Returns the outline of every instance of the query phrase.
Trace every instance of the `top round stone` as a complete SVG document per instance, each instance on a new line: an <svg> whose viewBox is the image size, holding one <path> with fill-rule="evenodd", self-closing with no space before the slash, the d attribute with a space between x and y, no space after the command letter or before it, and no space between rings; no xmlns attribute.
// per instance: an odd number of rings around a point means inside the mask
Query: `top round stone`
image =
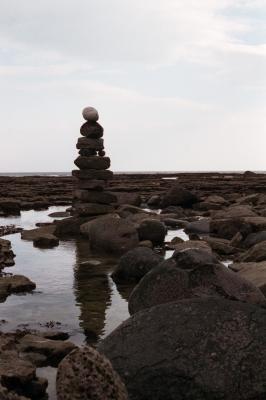
<svg viewBox="0 0 266 400"><path fill-rule="evenodd" d="M87 107L83 109L82 114L85 120L88 121L92 121L96 122L99 118L99 116L98 112L95 108L91 107Z"/></svg>

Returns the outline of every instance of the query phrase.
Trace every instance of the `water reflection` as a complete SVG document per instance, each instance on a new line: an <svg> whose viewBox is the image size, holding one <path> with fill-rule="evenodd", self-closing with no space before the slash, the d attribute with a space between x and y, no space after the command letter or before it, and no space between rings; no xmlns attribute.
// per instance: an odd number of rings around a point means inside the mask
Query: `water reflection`
<svg viewBox="0 0 266 400"><path fill-rule="evenodd" d="M74 291L76 299L76 303L80 309L80 324L85 334L87 343L94 343L107 334L128 316L127 306L127 302L123 300L110 276L117 262L117 259L102 256L98 257L90 252L88 241L80 239L76 243L76 265L74 271ZM112 321L110 321L110 314L112 317Z"/></svg>

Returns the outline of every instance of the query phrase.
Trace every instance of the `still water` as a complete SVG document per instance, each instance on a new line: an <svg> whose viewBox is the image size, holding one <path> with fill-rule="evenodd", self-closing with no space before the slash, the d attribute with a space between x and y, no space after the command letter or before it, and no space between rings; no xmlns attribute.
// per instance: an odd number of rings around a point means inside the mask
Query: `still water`
<svg viewBox="0 0 266 400"><path fill-rule="evenodd" d="M90 252L87 240L80 239L60 241L60 245L52 249L40 249L33 246L32 242L22 240L19 233L4 237L12 242L12 249L16 255L14 267L6 268L5 272L25 275L36 283L36 290L30 294L14 295L9 296L5 302L0 304L0 320L8 321L1 326L2 330L8 331L25 328L46 329L47 324L66 331L70 334L70 340L78 345L86 343L96 343L107 335L129 316L127 302L132 287L124 285L117 286L110 276L118 259L97 257ZM51 207L47 211L23 211L19 217L0 218L0 226L14 224L25 229L34 229L37 222L52 222L54 218L48 216L51 212L64 211L67 207ZM50 400L56 399L55 390L55 381L56 369L48 367L38 369L38 375L49 379L48 391ZM167 240L171 240L172 236L180 236L184 239L188 239L181 229L180 231L170 231ZM165 256L169 258L173 252L169 251Z"/></svg>

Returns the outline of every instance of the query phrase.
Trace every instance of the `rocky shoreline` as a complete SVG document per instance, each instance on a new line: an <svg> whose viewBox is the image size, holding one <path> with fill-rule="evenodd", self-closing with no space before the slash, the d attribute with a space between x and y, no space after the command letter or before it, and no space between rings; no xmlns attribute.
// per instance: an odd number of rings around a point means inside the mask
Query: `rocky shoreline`
<svg viewBox="0 0 266 400"><path fill-rule="evenodd" d="M35 399L44 397L48 381L37 377L36 368L40 365L57 365L66 356L58 373L58 398L87 399L92 394L102 400L102 389L109 381L109 399L159 399L258 399L265 395L264 356L266 348L263 340L266 316L266 175L250 173L240 174L115 174L107 190L115 195L112 213L101 216L74 215L71 205L76 179L71 177L36 177L18 178L0 177L1 196L0 207L2 216L15 215L26 209L42 209L54 204L67 205L70 211L50 216L63 218L50 223L38 223L36 229L21 231L21 239L33 242L34 246L42 248L54 247L69 237L83 237L93 253L115 257L118 263L110 274L117 287L124 284L131 289L123 294L127 299L131 317L98 345L99 354L87 347L79 349L67 339L67 334L50 330L46 332L27 330L0 334L0 397L7 400L28 398ZM12 275L12 269L5 268L13 265L15 256L8 240L0 239L1 270L0 281L0 301L4 301L12 293L32 291L36 284L22 275ZM189 237L185 241L177 236L167 241L166 233L182 229ZM92 381L84 379L84 386L78 384L79 377L86 376L89 372L95 374L96 389ZM255 363L254 354L260 354L260 366ZM3 229L4 234L17 232L13 225L10 231ZM167 251L172 251L170 258L164 259ZM5 371L9 364L8 377Z"/></svg>
<svg viewBox="0 0 266 400"><path fill-rule="evenodd" d="M115 173L112 180L109 183L109 191L118 194L120 204L129 204L140 205L141 201L146 202L153 196L162 194L173 185L173 180L178 182L182 187L188 190L196 190L199 196L218 195L224 196L230 199L235 196L246 195L258 193L265 193L266 179L266 174L250 173L239 174L237 173L163 173L149 174L141 173L123 174ZM56 177L38 176L28 176L22 177L0 176L0 213L3 215L17 215L18 211L32 209L37 210L44 209L52 205L71 205L76 182L76 178L61 176Z"/></svg>

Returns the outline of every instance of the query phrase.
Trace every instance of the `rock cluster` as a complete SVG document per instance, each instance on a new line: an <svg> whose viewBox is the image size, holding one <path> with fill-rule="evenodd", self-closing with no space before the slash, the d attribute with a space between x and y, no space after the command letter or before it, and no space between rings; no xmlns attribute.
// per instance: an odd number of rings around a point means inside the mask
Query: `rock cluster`
<svg viewBox="0 0 266 400"><path fill-rule="evenodd" d="M80 128L81 137L79 138L76 146L79 151L79 155L74 163L80 169L72 171L72 175L77 179L77 187L74 193L74 201L73 205L74 213L79 216L93 216L105 214L112 212L114 208L112 204L116 202L116 196L106 190L108 180L112 179L113 173L109 170L110 164L110 158L105 156L103 136L104 130L102 126L97 122L99 117L97 110L91 107L86 107L83 111L83 116L86 121Z"/></svg>
<svg viewBox="0 0 266 400"><path fill-rule="evenodd" d="M41 399L46 398L46 389L48 384L47 379L43 378L37 376L37 367L48 366L57 366L60 361L69 353L76 348L72 342L57 339L62 337L63 332L35 332L31 334L23 331L18 331L14 333L4 333L0 332L0 400L12 400Z"/></svg>

